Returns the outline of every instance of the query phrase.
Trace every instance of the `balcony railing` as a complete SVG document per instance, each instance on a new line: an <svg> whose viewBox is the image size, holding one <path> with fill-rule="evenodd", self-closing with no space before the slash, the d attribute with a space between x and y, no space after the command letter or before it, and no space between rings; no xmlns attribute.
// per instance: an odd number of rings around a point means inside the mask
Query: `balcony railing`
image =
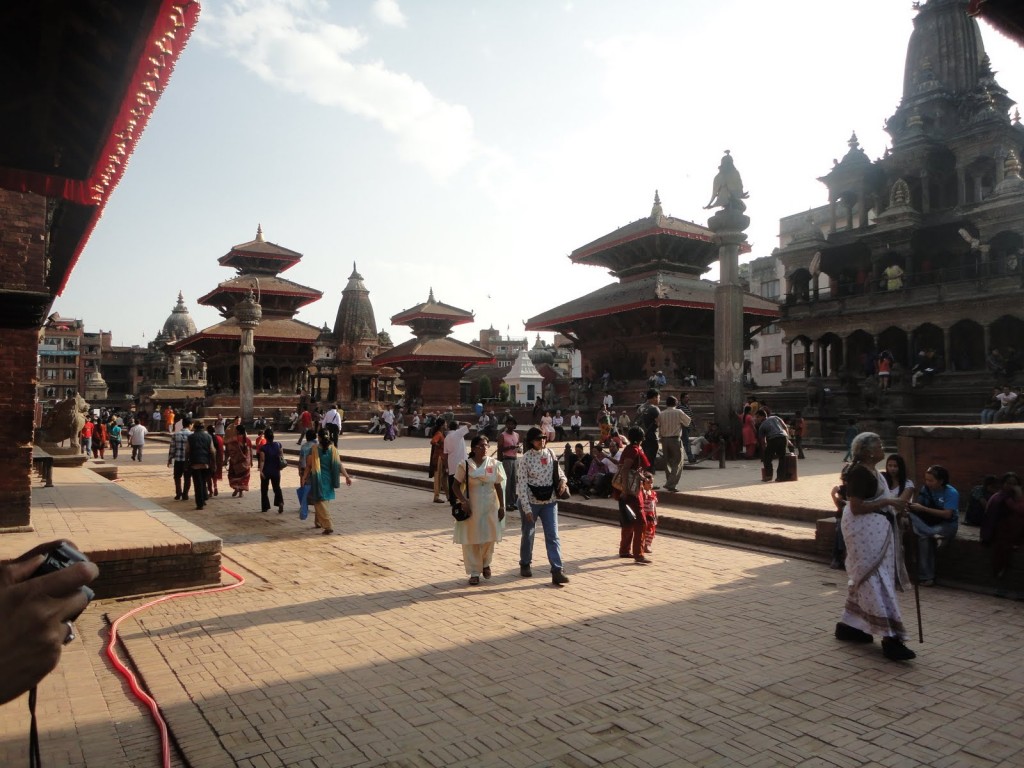
<svg viewBox="0 0 1024 768"><path fill-rule="evenodd" d="M895 301L905 301L909 298L928 299L933 291L937 294L940 289L949 289L958 294L974 291L1011 290L1024 286L1024 278L1019 268L1012 272L1002 269L995 269L993 264L956 268L942 268L924 273L916 273L902 276L900 288L889 289L889 280L880 274L860 283L846 283L838 282L817 291L798 289L786 294L784 306L839 301L857 297L872 296L881 301L886 296L892 296Z"/></svg>

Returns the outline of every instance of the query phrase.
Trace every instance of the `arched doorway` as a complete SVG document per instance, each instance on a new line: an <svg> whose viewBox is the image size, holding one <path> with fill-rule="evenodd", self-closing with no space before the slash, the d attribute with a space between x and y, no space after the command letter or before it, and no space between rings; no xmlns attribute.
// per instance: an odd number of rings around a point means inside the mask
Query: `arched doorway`
<svg viewBox="0 0 1024 768"><path fill-rule="evenodd" d="M984 329L979 323L969 319L963 319L954 324L950 330L950 341L951 359L948 363L948 368L953 371L970 371L979 370L984 367Z"/></svg>
<svg viewBox="0 0 1024 768"><path fill-rule="evenodd" d="M891 326L879 335L879 352L887 351L893 356L893 361L903 366L908 365L907 354L907 334L903 329Z"/></svg>
<svg viewBox="0 0 1024 768"><path fill-rule="evenodd" d="M846 367L848 375L858 378L873 375L875 371L875 358L877 353L872 335L863 330L857 330L847 337L847 354Z"/></svg>

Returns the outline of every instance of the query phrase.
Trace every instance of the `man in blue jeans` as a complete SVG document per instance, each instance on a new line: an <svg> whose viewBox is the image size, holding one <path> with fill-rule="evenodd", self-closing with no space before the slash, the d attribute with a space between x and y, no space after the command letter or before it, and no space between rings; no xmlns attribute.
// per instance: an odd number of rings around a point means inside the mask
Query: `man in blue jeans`
<svg viewBox="0 0 1024 768"><path fill-rule="evenodd" d="M557 495L566 488L567 481L554 453L546 447L546 438L539 428L533 427L528 431L525 442L526 451L517 461L516 477L518 501L522 517L522 529L520 553L521 576L530 577L536 522L539 518L543 527L547 556L551 567L552 583L557 586L565 585L570 580L564 574L558 534ZM529 504L525 509L524 501Z"/></svg>

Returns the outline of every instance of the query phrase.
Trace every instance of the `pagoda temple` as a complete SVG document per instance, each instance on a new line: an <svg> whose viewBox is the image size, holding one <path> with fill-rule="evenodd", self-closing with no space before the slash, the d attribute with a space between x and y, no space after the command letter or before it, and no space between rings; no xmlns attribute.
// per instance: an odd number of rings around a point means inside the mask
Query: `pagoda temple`
<svg viewBox="0 0 1024 768"><path fill-rule="evenodd" d="M431 287L427 302L397 314L391 318L391 324L411 326L414 338L373 357L373 364L380 367L388 366L397 369L404 379L407 403L418 406L450 406L460 402L460 383L463 371L474 364L491 363L494 359L491 353L476 346L449 337L454 326L474 321L473 313L436 301Z"/></svg>
<svg viewBox="0 0 1024 768"><path fill-rule="evenodd" d="M254 333L254 392L258 395L288 394L288 405L292 403L294 393L307 386L308 366L313 357L313 348L320 334L320 328L294 318L299 309L321 298L323 292L280 277L280 273L296 265L302 258L301 254L265 240L262 228L258 227L255 239L235 246L219 260L220 265L236 269L236 276L219 284L215 289L198 299L200 304L217 308L224 320L176 343L173 348L179 352L188 349L197 350L207 364L207 378L215 398L224 396L226 405L239 393L239 352L242 327L234 310L252 291L262 310L262 317Z"/></svg>
<svg viewBox="0 0 1024 768"><path fill-rule="evenodd" d="M616 380L644 380L662 370L671 382L678 385L689 371L706 380L714 378L714 343L715 283L701 278L719 256L714 232L702 226L665 215L656 191L652 213L573 251L568 258L574 263L605 267L618 281L527 320L526 331L555 331L570 339L583 355L583 378L595 379L607 370ZM744 295L743 326L746 339L753 330L771 322L779 315L776 303L752 294Z"/></svg>

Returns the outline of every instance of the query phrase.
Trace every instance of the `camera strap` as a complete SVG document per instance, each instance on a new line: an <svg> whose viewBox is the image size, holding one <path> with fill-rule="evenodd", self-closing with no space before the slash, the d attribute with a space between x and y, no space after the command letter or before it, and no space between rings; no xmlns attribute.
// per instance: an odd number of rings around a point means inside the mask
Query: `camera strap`
<svg viewBox="0 0 1024 768"><path fill-rule="evenodd" d="M30 713L29 764L30 768L41 768L41 763L39 739L38 735L36 713L36 705L37 689L34 685L29 692L28 704Z"/></svg>

